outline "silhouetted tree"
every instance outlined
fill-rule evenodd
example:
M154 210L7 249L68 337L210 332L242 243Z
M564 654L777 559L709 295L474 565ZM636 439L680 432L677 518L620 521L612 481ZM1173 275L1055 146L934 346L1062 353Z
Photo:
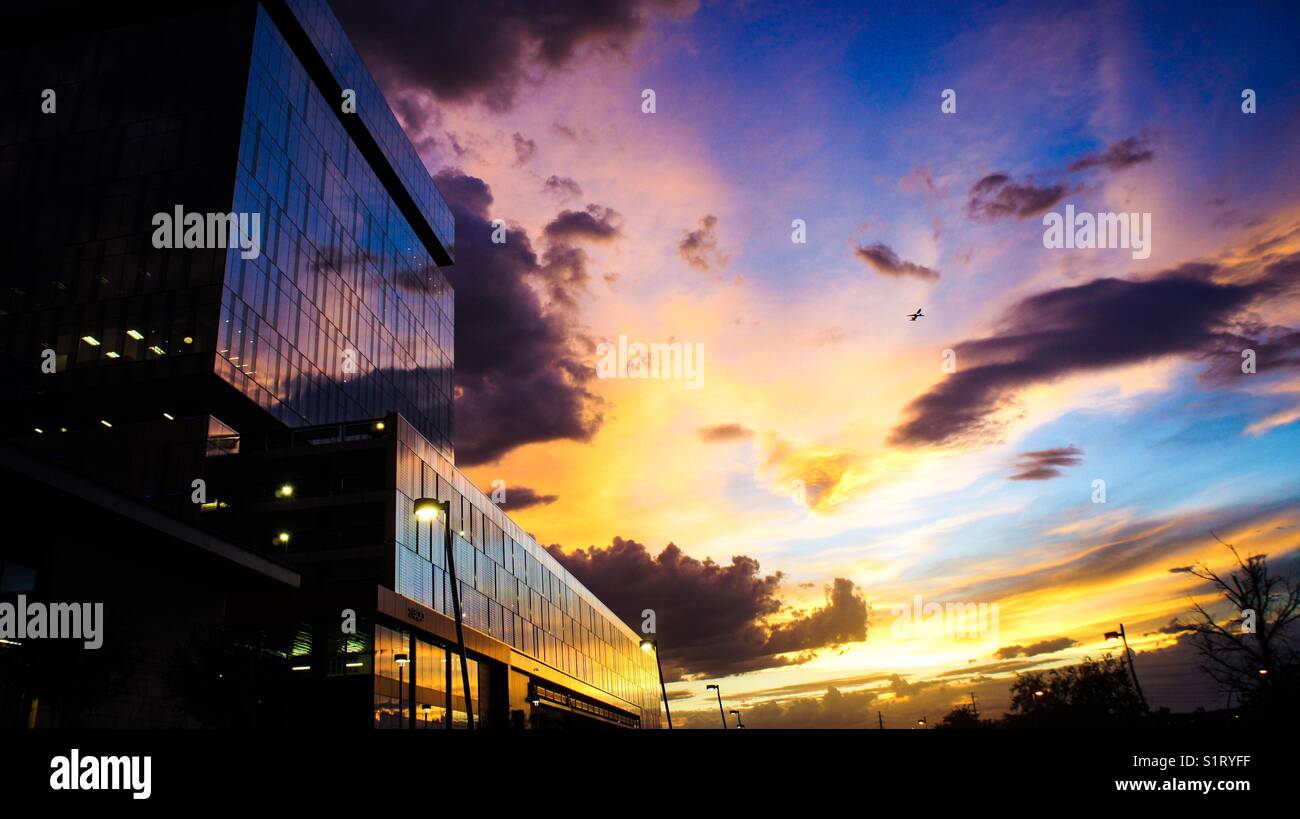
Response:
M937 727L941 729L974 729L994 727L994 723L990 721L982 721L973 705L966 703L955 705L942 719Z
M1271 712L1294 712L1297 683L1297 654L1291 643L1296 621L1300 619L1300 583L1270 574L1266 554L1255 554L1243 559L1233 545L1224 542L1211 532L1231 553L1238 567L1224 578L1202 563L1180 569L1209 583L1219 592L1230 610L1228 619L1221 621L1200 603L1194 603L1196 621L1181 624L1194 633L1192 639L1202 659L1202 667L1224 691L1233 693L1245 708Z
M1099 660L1087 659L1078 665L1019 674L1011 690L1012 696L1011 709L1006 718L1009 727L1030 728L1092 728L1140 720L1146 712L1123 663L1112 655Z

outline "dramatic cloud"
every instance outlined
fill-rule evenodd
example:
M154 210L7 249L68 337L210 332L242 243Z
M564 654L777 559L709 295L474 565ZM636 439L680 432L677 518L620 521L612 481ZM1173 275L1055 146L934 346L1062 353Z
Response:
M704 271L723 266L727 263L728 257L719 253L716 231L718 220L716 216L709 214L701 218L696 229L686 233L677 247L681 256L691 267Z
M999 659L1010 659L1018 657L1033 657L1038 655L1054 653L1076 645L1078 641L1067 637L1048 639L1025 646L1019 644L1004 647L997 650L994 655Z
M509 513L536 506L548 505L558 500L558 496L538 494L534 489L524 486L512 486L507 488L505 500L500 506Z
M543 188L545 192L559 196L563 200L572 197L578 197L582 196L582 189L573 178L550 175L545 182Z
M475 0L471 2L413 3L408 0L333 0L332 6L370 68L387 88L397 89L424 88L444 101L479 102L495 110L510 109L523 85L541 80L550 72L568 66L585 48L624 53L646 25L659 14L683 15L692 12L695 4L686 0L608 0L596 3L579 0L539 0L522 4L508 0Z
M829 445L808 445L787 440L768 433L763 440L764 455L763 470L769 477L774 490L782 494L788 493L803 500L811 510L819 512L828 511L865 487L870 479L861 462L862 453Z
M1067 190L1061 183L1043 188L1028 182L1021 184L1013 183L1006 174L996 173L982 178L971 188L968 209L970 217L990 221L1011 217L1022 219L1034 217L1046 211L1062 200Z
M1009 480L1024 481L1046 480L1059 477L1063 474L1059 468L1080 465L1082 461L1082 450L1072 445L1067 447L1025 452L1018 456L1017 473L1011 476Z
M1143 134L1118 141L1109 146L1106 151L1099 154L1088 154L1071 164L1068 170L1075 172L1101 167L1111 171L1117 171L1153 159L1154 151L1148 147L1147 135Z
M587 440L601 424L596 397L585 388L595 373L580 353L562 314L545 310L528 280L547 281L550 274L541 266L524 230L510 229L505 244L492 244L489 210L493 199L489 187L481 180L454 170L443 170L434 179L452 209L457 225L456 264L443 270L455 290L456 397L455 440L458 464L471 465L495 461L512 449L525 444L560 439Z
M1171 354L1207 354L1232 338L1229 321L1255 299L1293 287L1300 276L1300 257L1288 257L1271 264L1251 280L1216 281L1217 267L1206 264L1187 265L1140 281L1104 277L1078 286L1050 290L1021 300L1005 314L993 336L964 342L956 347L961 368L907 406L906 420L894 429L890 440L904 446L983 442L1000 435L999 411L1009 408L1018 390L1076 373L1132 364Z
M856 247L856 255L880 273L888 276L899 277L909 276L930 281L937 280L940 275L938 271L906 261L901 261L893 249L882 243L877 243L867 246Z
M740 424L732 423L703 428L697 431L701 440L707 443L726 442L748 439L753 436L753 431Z
M514 150L516 155L516 164L521 166L527 163L533 156L536 153L537 147L535 140L525 138L520 134L516 132L512 136Z
M548 239L567 242L583 240L601 242L613 240L621 235L621 215L615 210L596 204L589 204L584 211L564 210L543 228Z
M782 574L761 575L758 561L746 556L736 556L725 566L688 557L673 543L653 558L642 544L616 537L611 545L566 553L554 544L548 550L625 622L640 623L643 609L654 609L663 652L665 679L676 680L686 677L717 677L806 662L820 649L866 640L868 608L855 584L839 577L826 590L826 605L807 613L784 611L778 597Z

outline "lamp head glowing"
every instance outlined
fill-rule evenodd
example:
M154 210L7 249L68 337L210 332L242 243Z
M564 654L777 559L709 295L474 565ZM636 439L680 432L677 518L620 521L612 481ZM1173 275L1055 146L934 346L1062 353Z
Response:
M430 498L421 498L415 501L414 508L414 513L417 518L422 521L430 521L439 517L441 505L436 499Z
M409 656L405 653L398 653L394 655L394 660L397 665L403 667L409 663Z
M653 641L646 639L642 639L640 643L640 648L644 651L648 652L652 651L655 647Z
M1120 639L1120 634L1116 631L1105 632L1104 639L1109 642L1114 641Z

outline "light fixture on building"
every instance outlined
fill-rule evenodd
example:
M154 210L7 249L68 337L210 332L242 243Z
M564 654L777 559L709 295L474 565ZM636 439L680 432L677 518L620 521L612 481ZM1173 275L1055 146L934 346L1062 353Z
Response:
M101 345L100 341L91 335L87 335L80 338L82 341L90 346L97 347Z
M287 544L290 540L290 533L286 531L283 531L278 534L277 539L281 544Z
M103 419L100 420L101 425L102 425L107 428L112 428L112 424L108 421Z
M415 501L414 508L414 513L417 519L424 521L430 521L436 519L440 516L440 502L433 498L421 498Z
M167 412L163 412L162 414L165 419L171 421L175 420L174 416Z
M287 498L292 497L294 493L294 489L293 485L286 483L279 487L276 493L277 497Z
M375 423L374 427L376 431L381 431L385 429L385 423L382 421L380 421Z
M131 338L138 341L143 340L144 336L136 330L132 329L127 329L127 335Z
M109 351L105 354L108 359L115 359L120 358L120 354L114 351Z
M293 671L305 671L310 670L311 667L308 664L303 666L295 666L290 669Z

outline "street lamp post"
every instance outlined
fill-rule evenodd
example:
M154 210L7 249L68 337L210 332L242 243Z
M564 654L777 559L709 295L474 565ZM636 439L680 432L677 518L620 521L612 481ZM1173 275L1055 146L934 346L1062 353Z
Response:
M399 723L403 718L403 690L405 686L404 677L404 669L409 661L407 653L395 653L394 660L399 669L399 701L398 705Z
M472 701L470 690L466 650L463 631L463 622L453 550L450 516L450 501L442 501L432 498L420 498L415 502L414 511L418 520L430 521L442 516L444 521L444 552L449 575L461 670L463 690L467 715L467 725L469 730L474 729L474 721Z
M746 728L741 720L741 715L738 710L732 709L729 713L735 716L737 720L737 728L740 729Z
M720 693L720 685L714 684L710 684L706 686L706 690L712 689L716 691L720 716L724 730L728 729Z
M1120 623L1118 632L1108 632L1104 635L1105 641L1112 641L1119 638L1123 643L1125 654L1133 682L1143 706L1144 711L1151 712L1137 676L1133 658L1133 653L1128 644L1124 625Z
M667 694L662 669L662 665L656 642L648 638L642 638L640 646L643 651L654 651L658 673L669 730L673 729Z

